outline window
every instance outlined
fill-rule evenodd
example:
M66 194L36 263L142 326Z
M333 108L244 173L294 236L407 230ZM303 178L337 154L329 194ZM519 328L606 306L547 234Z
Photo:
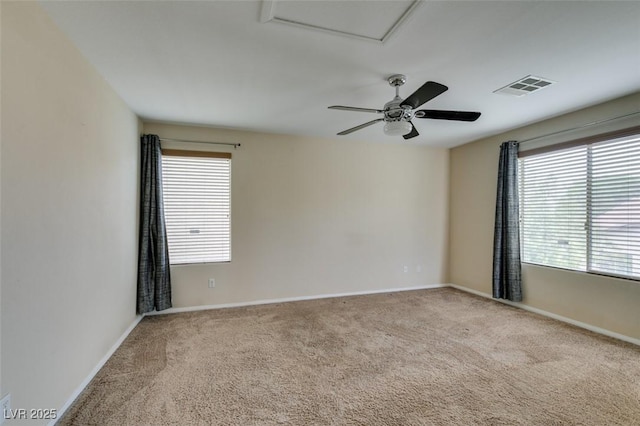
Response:
M522 262L609 275L640 279L640 129L635 128L630 131L612 133L609 137L592 138L547 148L522 152L519 165Z
M230 237L231 155L227 153L216 153L191 151L163 150L162 164L163 192L170 264L181 264L219 262L227 262L231 260Z

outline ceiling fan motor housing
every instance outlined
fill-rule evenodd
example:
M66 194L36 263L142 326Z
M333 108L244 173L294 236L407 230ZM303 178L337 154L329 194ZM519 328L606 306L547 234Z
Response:
M414 112L409 105L401 106L403 99L398 96L397 95L394 99L386 103L384 107L384 122L409 121L413 118Z

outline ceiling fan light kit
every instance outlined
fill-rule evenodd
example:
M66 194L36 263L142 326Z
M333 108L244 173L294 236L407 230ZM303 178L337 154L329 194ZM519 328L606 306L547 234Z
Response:
M386 123L383 129L385 134L389 136L399 136L407 134L412 131L412 124L407 121L392 121Z
M406 81L406 76L399 74L394 74L387 79L388 83L395 88L396 93L394 98L385 104L382 110L378 109L364 108L335 105L327 108L342 110L383 114L385 118L379 118L341 132L337 135L346 135L381 121L385 121L384 134L391 136L397 136L402 135L405 140L418 136L419 134L412 122L412 118L423 118L458 121L475 121L482 114L478 112L460 111L430 110L415 110L420 106L448 90L447 86L431 81L427 82L407 98L403 100L399 95L399 89Z

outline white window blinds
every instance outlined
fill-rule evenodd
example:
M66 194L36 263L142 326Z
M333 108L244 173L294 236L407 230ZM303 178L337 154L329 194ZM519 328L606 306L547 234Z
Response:
M611 140L571 147L566 149L528 156L520 159L520 201L523 262L640 279L640 134Z
M169 250L170 264L179 264L217 262L227 262L231 260L231 241L230 237L231 215L231 154L226 154L163 150L162 167L164 206Z
M586 270L586 235L585 231L586 183L586 146L573 149L525 158L520 161L520 200L522 243L522 258L524 262L581 270Z
M615 142L596 144L591 148L591 195L589 202L590 239L591 245L589 270L640 278L640 136Z

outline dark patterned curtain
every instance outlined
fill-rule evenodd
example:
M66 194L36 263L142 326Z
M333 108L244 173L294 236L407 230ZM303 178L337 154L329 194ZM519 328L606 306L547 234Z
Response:
M517 175L518 163L518 142L510 141L502 144L500 150L494 237L493 280L493 297L515 301L522 301L522 290L519 225L519 205Z
M137 313L141 314L155 310L163 310L171 307L171 286L168 249L164 215L162 188L162 161L160 139L157 135L142 135L141 140L141 172L139 249L137 295Z

